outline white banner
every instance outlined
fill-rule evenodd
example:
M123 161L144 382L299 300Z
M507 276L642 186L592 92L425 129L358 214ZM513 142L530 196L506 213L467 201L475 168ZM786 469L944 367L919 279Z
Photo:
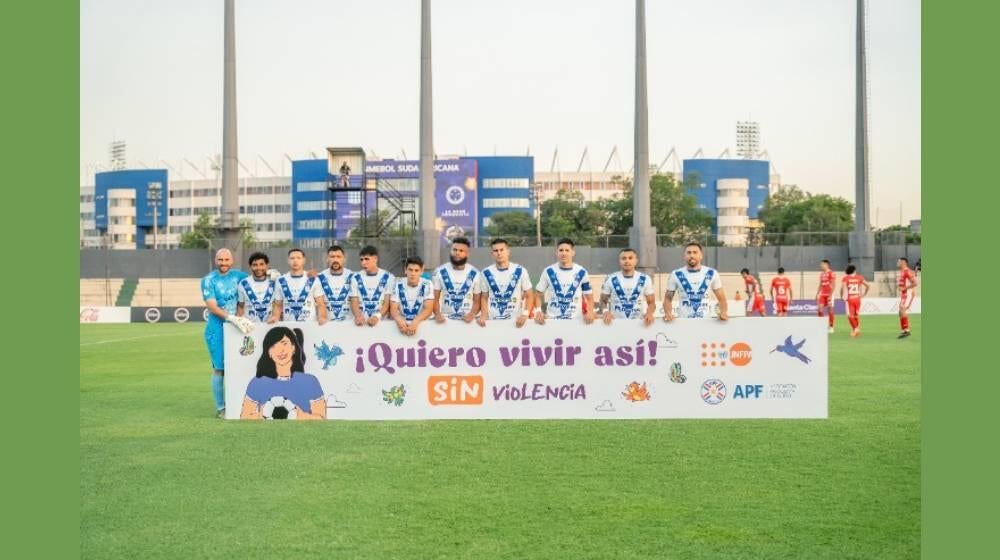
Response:
M129 307L110 307L88 306L80 306L80 323L131 323L131 313Z
M351 323L258 325L252 336L244 336L230 324L225 327L227 418L316 418L358 420L476 419L767 418L826 418L828 413L827 367L828 345L825 321L804 317L784 317L765 320L737 319L724 323L709 319L678 319L669 324L659 321L647 329L637 321L618 321L611 325L553 321L541 326L531 323L518 330L511 321L489 322L486 327L452 322L443 325L424 323L415 337L402 336L391 321L374 327L356 327ZM300 354L293 332L289 328L300 328L304 336Z
M900 302L900 298L863 298L860 311L860 315L898 314ZM921 297L915 297L910 305L909 310L909 314L917 314L921 313Z

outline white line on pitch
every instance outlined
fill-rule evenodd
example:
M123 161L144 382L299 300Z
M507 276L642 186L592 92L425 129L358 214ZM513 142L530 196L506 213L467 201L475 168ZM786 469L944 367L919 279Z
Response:
M104 340L84 343L80 343L80 347L86 346L111 343L128 341L141 339L161 337L180 336L191 336L190 333L172 333L170 334L163 334L147 335L134 337L115 339Z

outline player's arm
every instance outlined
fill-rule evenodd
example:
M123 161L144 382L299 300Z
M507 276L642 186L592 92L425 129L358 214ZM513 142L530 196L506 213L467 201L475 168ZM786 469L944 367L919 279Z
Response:
M422 304L421 311L414 319L409 326L411 333L416 334L417 327L432 315L434 307L433 300L428 298Z
M672 308L672 302L675 292L674 290L667 288L669 289L665 292L663 304L664 320L668 322L673 320L674 316Z
M613 321L613 314L609 305L610 301L610 294L604 293L603 289L600 298L600 304L603 311L603 315L602 319L605 324L611 324Z
M788 300L791 301L794 299L793 291L790 281L787 286L786 285L788 296Z
M354 316L356 325L359 326L363 325L365 321L363 315L361 311L360 299L358 295L353 295L350 297L351 311Z
M719 309L718 319L721 321L728 321L728 302L725 293L724 288L721 287L721 280L720 282L720 287L713 290L718 303Z
M535 308L535 322L543 326L546 320L545 305L546 307L545 296L545 292L549 287L549 282L544 270L535 288L535 295L533 298L533 305L538 304Z
M328 320L328 314L327 303L324 295L319 295L315 297L315 302L317 309L318 324L321 325L325 324Z
M545 300L544 293L536 289L533 301L535 315L535 319L538 324L544 324L546 319L545 306Z
M846 278L845 278L841 280L840 293L840 297L843 301L845 292L846 286Z
M770 290L769 290L772 301L776 299L776 287L774 281L773 279L770 285Z
M464 322L469 323L475 319L481 308L481 297L476 297L476 293L473 293L472 304L469 312L463 318Z
M862 283L864 290L862 297L866 297L869 291L870 287L866 280L862 280Z
M489 313L489 290L485 290L473 296L478 303L478 304L481 311L478 316L477 323L481 326L485 326Z
M401 311L401 304L394 300L390 304L390 313L391 317L402 334L408 334L407 331L408 326L405 321L405 319Z
M906 289L911 290L917 288L918 284L918 282L915 274L912 274L907 277L909 287Z
M644 325L648 327L652 324L654 320L655 308L655 293L651 292L645 296L646 302L646 312L644 318Z
M245 314L245 304L242 300L237 303L237 310L236 315L242 318Z
M434 291L434 300L433 309L435 321L439 323L443 323L446 321L446 317L443 316L441 308L441 302L440 295L443 290L435 288Z

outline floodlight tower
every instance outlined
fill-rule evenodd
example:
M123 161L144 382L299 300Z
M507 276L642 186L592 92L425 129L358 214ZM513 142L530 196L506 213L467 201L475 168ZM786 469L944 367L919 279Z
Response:
M432 269L441 263L441 250L438 232L436 226L436 208L435 191L432 107L431 18L431 0L421 0L420 106L419 134L420 138L420 220L421 254L426 266Z
M629 231L630 244L638 252L639 268L645 272L655 274L657 267L656 229L651 224L651 194L649 181L648 112L646 61L645 0L636 0L635 88L634 129L633 224Z
M867 86L866 25L865 19L866 11L865 0L857 0L856 31L856 86L855 153L855 227L849 239L849 257L863 275L870 279L874 278L875 250L874 234L871 229L869 206L870 195L869 182L869 158L867 142L868 138Z

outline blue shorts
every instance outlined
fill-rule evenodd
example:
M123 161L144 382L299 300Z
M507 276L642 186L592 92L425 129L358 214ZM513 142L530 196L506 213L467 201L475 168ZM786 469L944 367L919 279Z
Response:
M224 341L223 326L221 323L217 324L211 322L206 325L204 336L210 357L213 369L218 370L224 370Z

